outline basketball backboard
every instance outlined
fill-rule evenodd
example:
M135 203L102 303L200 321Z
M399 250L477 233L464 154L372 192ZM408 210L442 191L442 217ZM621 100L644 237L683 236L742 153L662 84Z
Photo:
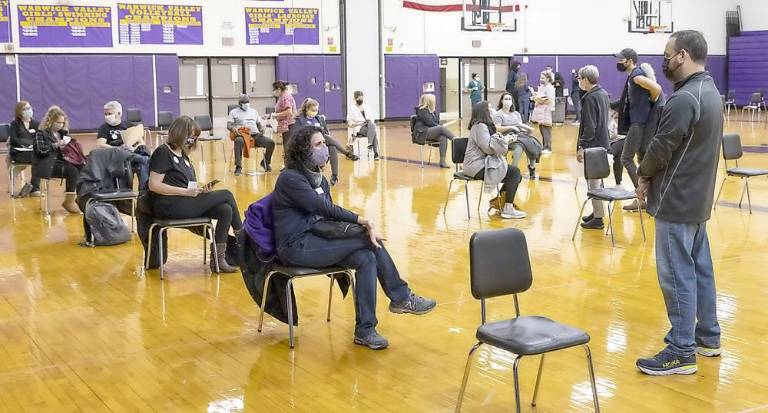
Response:
M462 0L462 8L461 29L467 31L504 31L513 32L517 30L517 14L520 10L520 3L510 0Z
M628 24L628 31L632 33L670 33L674 30L672 18L672 0L629 0L630 10L630 16Z

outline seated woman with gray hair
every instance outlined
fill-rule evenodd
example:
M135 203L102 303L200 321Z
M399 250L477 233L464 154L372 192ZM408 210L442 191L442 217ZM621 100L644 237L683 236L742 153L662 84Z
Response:
M127 147L128 143L123 141L121 132L137 125L122 119L123 111L122 105L117 101L110 101L103 106L105 123L98 128L97 135L97 147L110 148L122 148L135 154L131 159L131 167L134 173L139 177L139 189L146 189L149 177L149 153L145 145L140 145L136 147Z

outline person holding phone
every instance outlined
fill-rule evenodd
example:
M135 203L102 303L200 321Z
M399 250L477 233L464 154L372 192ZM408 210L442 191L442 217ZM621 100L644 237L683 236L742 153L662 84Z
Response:
M322 173L322 169L328 161L329 154L322 128L309 126L296 131L285 150L284 160L286 167L280 174L276 182L272 200L276 246L280 262L284 265L317 268L339 266L356 270L355 299L356 320L354 336L354 343L376 350L386 348L389 342L376 331L376 289L377 277L390 301L389 310L394 313L424 314L435 308L436 302L415 294L401 277L392 258L384 247L382 238L372 221L334 204L330 192L330 185ZM362 225L367 230L362 235L350 238L329 239L315 234L312 229L319 219Z
M225 258L227 236L230 227L237 233L243 226L238 207L232 193L227 190L212 190L218 179L204 185L198 183L194 167L187 154L196 147L198 138L201 132L199 125L188 116L181 116L172 123L169 129L166 143L155 150L150 159L149 192L154 216L161 219L181 219L207 217L216 220L215 233L214 237L220 271L226 273L236 272L237 268L228 264ZM215 272L214 248L211 248L210 271Z
M47 111L34 137L33 147L34 155L32 159L32 181L39 184L41 179L60 178L65 179L65 198L62 206L68 213L77 214L81 212L75 201L77 183L81 166L68 162L61 150L73 141L68 132L69 125L66 113L59 106L52 106Z

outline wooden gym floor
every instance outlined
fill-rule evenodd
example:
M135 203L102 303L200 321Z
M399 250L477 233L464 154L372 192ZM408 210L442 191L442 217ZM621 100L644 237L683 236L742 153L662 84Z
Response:
M297 282L296 291L301 320L295 352L288 349L287 326L267 316L263 333L257 333L258 309L245 288L240 274L213 276L202 263L199 238L178 230L170 232L170 255L164 283L155 271L144 272L139 238L124 245L89 249L76 246L82 236L81 217L67 215L60 206L63 188L51 184L53 216L44 220L37 199L10 200L7 195L7 172L1 172L0 223L0 411L302 411L449 412L454 408L464 366L480 319L479 305L469 291L468 239L474 231L514 227L525 230L534 269L533 289L521 296L522 313L544 315L590 332L601 407L606 412L768 412L768 377L762 369L768 365L768 310L766 306L768 254L768 179L754 179L750 188L754 214L737 207L741 187L735 180L728 182L708 227L716 269L724 354L718 359L699 358L699 371L694 376L658 378L641 375L634 367L635 359L659 351L668 323L655 273L652 218L646 221L649 240L643 244L637 213L615 212L617 247L599 231L579 231L574 243L570 238L585 191L583 180L574 192L574 177L581 172L573 154L576 126L554 128L554 155L544 158L538 169L542 180L522 182L516 202L530 216L521 221L504 221L475 210L479 186L471 185L472 219L467 219L461 186L454 185L445 216L441 210L452 171L404 163L419 157L410 142L405 122L382 125L383 160L341 161L342 177L333 192L336 202L378 221L401 272L416 292L438 299L438 308L424 317L389 314L385 296L379 293L379 331L390 340L391 348L377 353L352 344L354 313L352 302L335 293L331 322L326 322L327 279L307 279ZM538 407L529 407L539 359L524 359L520 367L524 411L553 412L592 411L591 396L583 350L571 349L547 356ZM511 411L513 405L512 356L487 347L480 350L466 390L465 411ZM277 175L235 177L227 170L219 147L211 163L211 146L205 146L207 165L197 164L201 182L218 177L236 196L241 210L270 191ZM743 166L768 167L768 130L766 124L734 121L726 123L726 132L739 132L746 147ZM489 301L489 320L513 316L511 297ZM81 138L92 146L93 135ZM343 140L344 129L333 132Z

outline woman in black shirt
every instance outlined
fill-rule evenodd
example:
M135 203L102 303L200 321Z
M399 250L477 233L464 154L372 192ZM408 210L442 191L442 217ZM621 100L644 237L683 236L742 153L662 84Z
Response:
M435 96L431 94L423 94L420 98L419 105L415 109L416 118L413 133L417 144L423 145L426 143L438 143L440 155L440 168L449 168L446 161L447 149L447 141L454 139L454 134L447 128L440 124L440 119L439 114L436 110L436 105Z
M215 190L198 184L194 168L188 157L187 153L196 147L197 139L201 132L199 125L187 116L181 116L174 121L169 128L167 142L155 150L150 159L149 189L151 193L153 216L162 219L181 219L207 217L217 220L214 236L220 272L233 273L237 270L225 261L226 242L230 225L235 232L242 230L242 222L236 202L231 192L227 190ZM211 252L211 272L216 270L212 247Z
M34 135L39 128L39 123L33 119L33 110L28 101L19 101L15 108L14 117L10 124L9 137L8 145L10 158L13 163L23 165L32 163ZM33 179L32 184L34 193L39 196L39 180ZM15 173L22 172L25 167L14 170Z

